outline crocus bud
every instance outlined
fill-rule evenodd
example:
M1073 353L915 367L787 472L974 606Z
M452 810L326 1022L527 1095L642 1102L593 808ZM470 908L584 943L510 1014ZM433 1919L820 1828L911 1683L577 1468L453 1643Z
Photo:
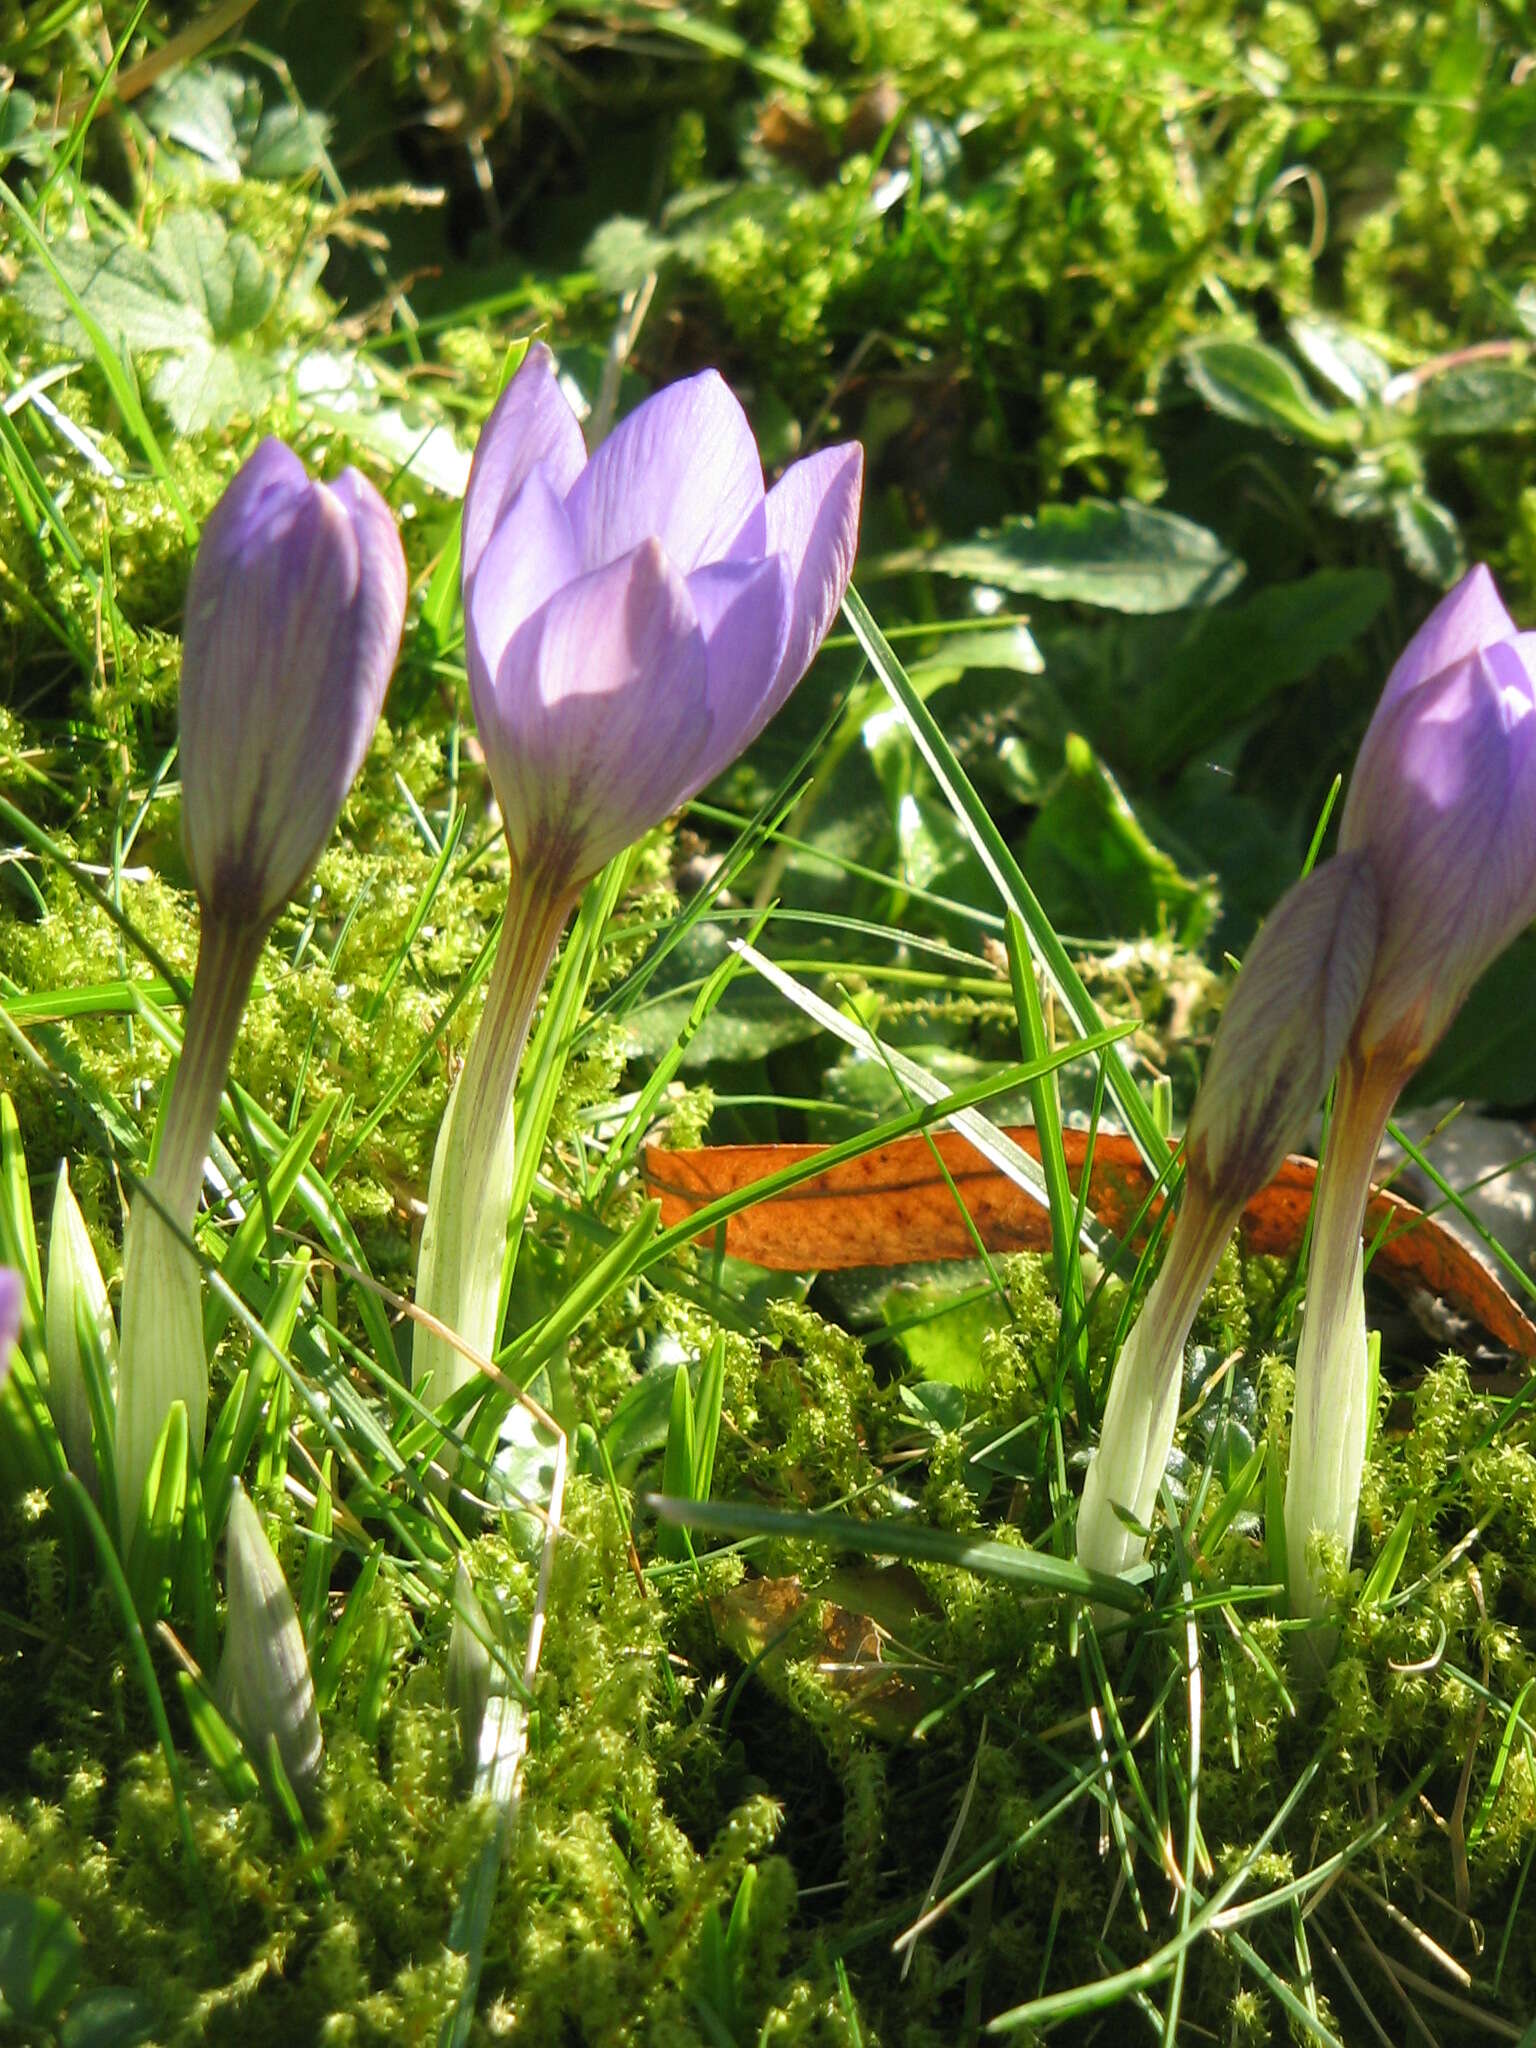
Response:
M1357 853L1326 862L1294 885L1270 915L1251 946L1225 1006L1187 1131L1186 1152L1190 1177L1201 1181L1218 1204L1239 1209L1268 1182L1300 1140L1324 1093L1359 1011L1371 972L1377 938L1377 891L1370 863Z
M1167 1252L1113 1372L1098 1448L1089 1468L1077 1524L1077 1557L1089 1567L1116 1573L1137 1562L1173 1441L1188 1333L1218 1259L1246 1203L1272 1177L1316 1110L1358 1013L1370 974L1376 938L1376 891L1370 863L1350 855L1322 865L1290 889L1255 938L1227 1001L1186 1133L1187 1183Z
M353 469L329 486L312 481L293 452L270 438L243 465L206 522L188 590L180 703L184 844L202 915L198 962L180 1060L162 1118L154 1187L161 1214L139 1201L125 1242L117 1445L124 1538L130 1535L150 1454L172 1400L185 1400L195 1451L201 1451L207 1398L197 1266L175 1235L193 1224L206 1156L250 983L270 924L321 853L376 725L400 640L406 594L405 562L392 516L377 492Z
M187 594L180 717L184 840L188 863L203 910L235 925L266 927L304 879L325 845L375 728L398 649L408 587L395 519L373 486L349 468L331 486L313 481L291 449L268 438L240 469L205 524Z
M13 1353L19 1336L22 1316L23 1292L22 1275L11 1267L0 1267L0 1390L4 1387L10 1371Z
M1340 831L1341 857L1369 861L1379 902L1379 932L1368 986L1341 1064L1330 1130L1314 1202L1285 1505L1289 1592L1293 1612L1318 1617L1326 1607L1320 1545L1347 1561L1353 1543L1369 1418L1361 1234L1380 1142L1400 1091L1454 1016L1479 974L1536 914L1536 634L1517 632L1485 567L1478 566L1438 605L1393 669L1356 761ZM1326 1660L1333 1638L1327 1629L1311 1640L1315 1660Z
M473 1767L478 1761L481 1730L491 1692L491 1660L487 1640L487 1624L463 1558L458 1559L452 1590L453 1618L450 1632L445 1680L446 1698L457 1720L462 1756Z
M1480 973L1536 915L1536 634L1517 632L1485 567L1478 565L1437 607L1395 666L1357 758L1340 829L1340 850L1370 859L1380 895L1380 935L1376 964L1355 1040L1362 1055L1388 1059L1405 1077L1439 1039Z
M437 1140L417 1284L417 1303L479 1354L493 1353L514 1168L513 1085L534 1007L567 914L582 885L608 861L723 770L756 736L799 681L830 626L847 586L856 549L863 452L851 443L802 459L766 494L760 458L744 412L714 371L661 390L634 410L590 458L547 349L535 345L499 400L476 450L464 506L461 549L468 672L477 725L514 864L514 887L482 1020ZM432 1403L469 1381L474 1367L443 1338L419 1325L413 1342L415 1391Z
M254 1508L238 1478L233 1483L227 1521L227 1626L218 1684L220 1703L261 1768L266 1770L273 1743L286 1778L302 1803L312 1801L322 1757L322 1737L312 1677L299 1621L283 1573Z
M44 1300L44 1328L49 1368L48 1405L71 1469L94 1491L97 1484L91 1405L87 1389L88 1366L81 1347L83 1332L111 1375L116 1369L116 1329L95 1252L69 1181L67 1163L61 1163L55 1189Z
M468 666L476 720L513 854L520 867L547 866L568 882L584 879L722 770L756 736L799 680L835 615L853 567L862 477L862 449L849 443L799 461L766 496L758 450L742 409L715 371L666 388L635 409L588 461L578 423L560 389L548 349L535 346L497 404L478 444L464 506L463 567Z

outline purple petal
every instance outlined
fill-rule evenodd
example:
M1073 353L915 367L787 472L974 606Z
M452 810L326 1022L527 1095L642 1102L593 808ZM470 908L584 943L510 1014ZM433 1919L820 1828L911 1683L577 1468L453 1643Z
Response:
M1359 1028L1363 1048L1386 1047L1411 1066L1424 1056L1449 1023L1479 974L1536 913L1536 709L1530 679L1536 664L1536 635L1522 635L1474 655L1404 696L1373 724L1356 770L1341 831L1341 848L1366 851L1374 863L1384 903L1377 965Z
M1512 638L1517 627L1501 602L1493 577L1485 564L1478 564L1443 598L1411 640L1390 673L1376 716L1402 695L1482 648Z
M323 848L376 724L398 647L408 583L393 517L373 487L353 471L332 488L312 483L290 451L266 442L239 473L208 521L187 591L181 700L183 828L189 865L204 908L240 923L269 921L301 881Z
M571 490L587 460L579 422L559 387L553 356L543 343L535 343L497 402L479 437L465 496L462 521L462 571L466 582L473 574L493 532L533 469L541 466L552 489L562 498Z
M782 664L793 612L789 563L777 553L760 562L720 562L694 572L687 582L707 647L708 698L712 730L694 789L714 779L759 733L774 709L770 693Z
M685 575L705 564L734 555L760 557L765 553L762 472L756 445L742 408L717 372L708 371L658 392L632 411L599 448L569 493L568 508L589 570L625 556L649 537L659 538L673 563Z
M0 1267L0 1389L9 1375L14 1348L20 1333L23 1300L22 1277L18 1270L8 1267Z
M768 549L787 555L794 589L792 624L768 716L784 700L804 673L836 615L850 580L857 544L863 470L863 449L853 442L819 452L793 465L768 495L765 504Z
M561 588L515 632L502 660L479 730L514 856L523 868L541 867L553 886L579 882L669 813L688 786L709 741L707 652L687 585L654 537L628 555Z
M466 640L469 676L479 719L479 704L496 674L513 633L563 585L574 581L581 573L579 553L562 500L542 468L535 468L498 522L473 574L465 577Z

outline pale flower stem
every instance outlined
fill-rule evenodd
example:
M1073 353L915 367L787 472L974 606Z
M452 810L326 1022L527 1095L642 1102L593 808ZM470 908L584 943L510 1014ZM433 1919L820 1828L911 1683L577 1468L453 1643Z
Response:
M1362 1231L1378 1151L1401 1084L1399 1075L1347 1059L1340 1071L1328 1141L1315 1196L1304 1317L1298 1351L1285 1513L1290 1603L1294 1614L1316 1617L1325 1607L1312 1547L1317 1534L1341 1545L1347 1560L1353 1541L1369 1424L1367 1356L1363 1300Z
M518 1069L540 993L572 903L572 893L551 891L537 875L514 887L492 971L486 1005L442 1123L434 1154L416 1286L416 1305L456 1332L469 1349L486 1356L493 1354L515 1171L514 1098ZM413 1340L413 1390L425 1404L433 1407L476 1376L476 1367L454 1346L418 1323Z
M201 1315L201 1276L198 1262L176 1234L193 1224L206 1158L238 1029L265 934L264 929L230 924L205 915L193 990L184 1027L182 1054L170 1087L154 1173L133 1205L125 1236L116 1433L119 1509L125 1539L130 1536L157 1438L174 1401L184 1401L194 1452L203 1447L208 1388Z
M1142 1561L1144 1541L1116 1510L1121 1509L1143 1528L1149 1525L1173 1441L1179 1411L1184 1348L1198 1308L1239 1213L1228 1205L1218 1206L1190 1180L1163 1263L1148 1292L1139 1317L1113 1369L1098 1448L1090 1464L1077 1520L1077 1561L1105 1573L1119 1573Z

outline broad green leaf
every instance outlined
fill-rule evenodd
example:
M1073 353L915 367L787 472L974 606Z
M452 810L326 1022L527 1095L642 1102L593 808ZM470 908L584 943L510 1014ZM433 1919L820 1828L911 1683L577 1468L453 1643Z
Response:
M156 2024L154 2013L139 1994L123 1986L103 1986L89 1992L75 2002L59 2028L59 2048L133 2048L152 2037Z
M1456 517L1445 505L1419 491L1399 495L1390 506L1393 534L1411 571L1439 588L1447 588L1464 573L1467 565L1464 544Z
M0 2014L28 2027L49 2024L69 1998L78 1978L81 1943L75 1927L63 1909L47 1898L35 1898L21 1890L0 1890Z
M1324 660L1354 643L1378 616L1391 594L1391 580L1380 570L1325 570L1293 583L1272 585L1241 605L1201 613L1131 701L1124 717L1125 745L1112 750L1141 776L1158 777L1247 720L1276 692L1313 674Z
M1525 431L1536 426L1536 370L1507 361L1493 360L1453 364L1418 386L1412 414L1420 433L1434 437L1460 438Z
M1091 499L1072 506L1046 506L1035 519L1018 517L966 541L885 558L865 567L864 577L923 569L1057 602L1075 602L1131 613L1161 612L1217 602L1241 582L1245 567L1213 533L1179 516L1128 500L1117 503Z
M1212 408L1228 417L1271 432L1297 437L1320 447L1346 448L1359 438L1360 422L1354 413L1326 408L1316 400L1289 359L1260 342L1236 339L1191 342L1181 356L1190 382Z
M1211 881L1183 876L1173 859L1152 841L1116 781L1081 737L1068 741L1066 768L1032 823L1025 842L1024 860L1043 906L1056 928L1089 938L1168 929L1186 946L1197 945L1213 920L1217 904Z
M1330 384L1345 402L1361 409L1380 396L1390 379L1390 366L1372 347L1338 323L1321 316L1313 315L1290 320L1287 329L1291 340L1314 373Z

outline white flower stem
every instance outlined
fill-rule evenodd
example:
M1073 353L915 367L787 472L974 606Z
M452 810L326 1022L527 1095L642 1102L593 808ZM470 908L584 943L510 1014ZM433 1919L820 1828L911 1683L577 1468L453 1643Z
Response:
M203 1447L208 1388L201 1315L201 1275L197 1261L176 1233L189 1232L195 1217L206 1159L242 1015L265 936L265 928L225 922L205 914L181 1054L166 1102L156 1163L144 1193L134 1202L125 1234L116 1434L119 1509L124 1539L130 1537L156 1442L173 1402L184 1401L194 1452Z
M1179 1409L1184 1348L1196 1312L1239 1212L1215 1202L1191 1179L1162 1264L1148 1292L1139 1317L1114 1366L1097 1450L1090 1463L1077 1521L1077 1561L1105 1573L1120 1573L1141 1561L1144 1540L1122 1517L1127 1514L1139 1528L1149 1525L1173 1440Z
M1346 1562L1353 1542L1369 1424L1367 1355L1363 1297L1362 1230L1378 1151L1403 1078L1399 1072L1347 1057L1340 1071L1331 1124L1315 1195L1303 1325L1298 1351L1285 1513L1290 1603L1294 1614L1315 1617L1325 1610L1313 1539L1319 1535L1343 1546Z
M469 1350L486 1357L494 1353L515 1170L514 1096L518 1069L537 1002L574 897L535 874L514 887L491 975L486 1004L440 1128L433 1161L416 1287L416 1305L455 1333ZM413 1338L413 1390L426 1405L436 1405L476 1377L476 1368L458 1347L419 1323Z

